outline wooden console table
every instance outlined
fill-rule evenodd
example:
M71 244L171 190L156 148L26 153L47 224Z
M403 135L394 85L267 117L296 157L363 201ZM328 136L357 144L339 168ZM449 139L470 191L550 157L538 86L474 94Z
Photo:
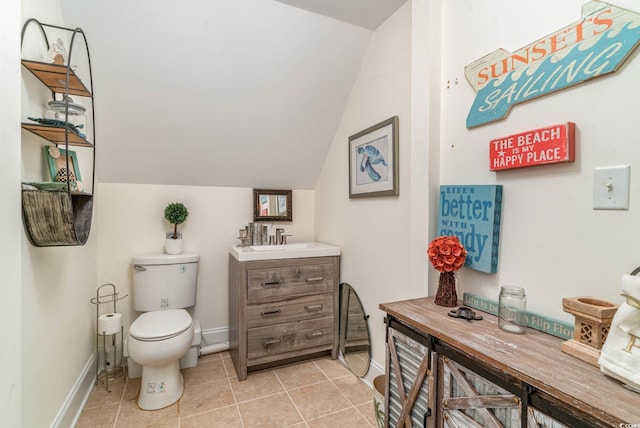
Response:
M495 316L479 312L485 318L480 321L469 321L448 316L450 309L435 305L432 298L417 299L381 304L379 308L387 313L386 426L469 427L619 427L623 424L640 424L640 394L627 389L618 382L602 374L599 369L562 352L560 348L562 339L531 329L521 336L500 330Z

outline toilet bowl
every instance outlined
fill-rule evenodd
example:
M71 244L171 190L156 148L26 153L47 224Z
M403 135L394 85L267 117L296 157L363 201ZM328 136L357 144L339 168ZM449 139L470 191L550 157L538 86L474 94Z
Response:
M185 309L170 309L143 313L130 325L127 341L127 349L129 357L142 366L142 373L141 386L138 401L139 407L144 410L154 410L166 407L174 403L181 397L184 390L182 374L180 372L179 361L187 352L191 346L194 330L192 318Z

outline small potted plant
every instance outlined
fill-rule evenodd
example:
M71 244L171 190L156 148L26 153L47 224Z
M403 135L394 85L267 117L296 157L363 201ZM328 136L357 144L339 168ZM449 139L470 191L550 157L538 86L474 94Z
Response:
M164 214L165 219L174 225L173 233L167 233L167 237L165 243L165 250L167 254L181 254L183 247L182 233L178 233L177 228L178 224L182 224L186 220L189 213L184 204L175 202L177 203L169 203L165 209Z

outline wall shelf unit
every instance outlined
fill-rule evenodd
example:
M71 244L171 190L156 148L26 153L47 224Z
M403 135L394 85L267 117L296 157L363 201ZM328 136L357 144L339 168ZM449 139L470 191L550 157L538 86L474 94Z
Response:
M84 245L88 240L92 219L95 176L95 119L93 99L93 85L89 50L84 32L79 28L68 28L42 23L35 19L28 19L22 29L21 42L23 49L27 30L31 27L39 28L46 48L42 53L50 51L49 37L54 34L68 36L68 54L64 60L64 64L43 62L25 58L21 61L25 70L27 70L49 89L53 100L60 102L56 95L61 95L64 106L64 114L58 118L61 123L49 124L22 122L21 127L43 139L48 143L64 149L66 153L71 146L91 151L92 162L90 191L83 191L80 186L76 189L69 157L65 156L57 176L50 179L66 182L66 190L37 190L23 187L22 198L23 223L27 237L32 245L39 247ZM77 134L70 125L70 95L81 97L89 102L91 114L88 119L91 131L85 136ZM84 42L89 81L87 86L73 69L72 54L80 36Z

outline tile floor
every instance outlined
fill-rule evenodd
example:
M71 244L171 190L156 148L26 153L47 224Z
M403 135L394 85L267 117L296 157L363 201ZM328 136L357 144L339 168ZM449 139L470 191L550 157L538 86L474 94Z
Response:
M328 357L253 373L244 381L238 382L228 351L199 358L198 367L183 370L185 386L184 394L178 402L166 408L155 411L145 411L138 408L136 401L141 379L118 378L111 385L112 392L107 393L102 385L95 386L77 423L76 428L121 427L156 427L189 428L196 427L253 428L286 427L309 428L324 427L375 428L372 390L359 378L355 376L338 360L333 360Z

